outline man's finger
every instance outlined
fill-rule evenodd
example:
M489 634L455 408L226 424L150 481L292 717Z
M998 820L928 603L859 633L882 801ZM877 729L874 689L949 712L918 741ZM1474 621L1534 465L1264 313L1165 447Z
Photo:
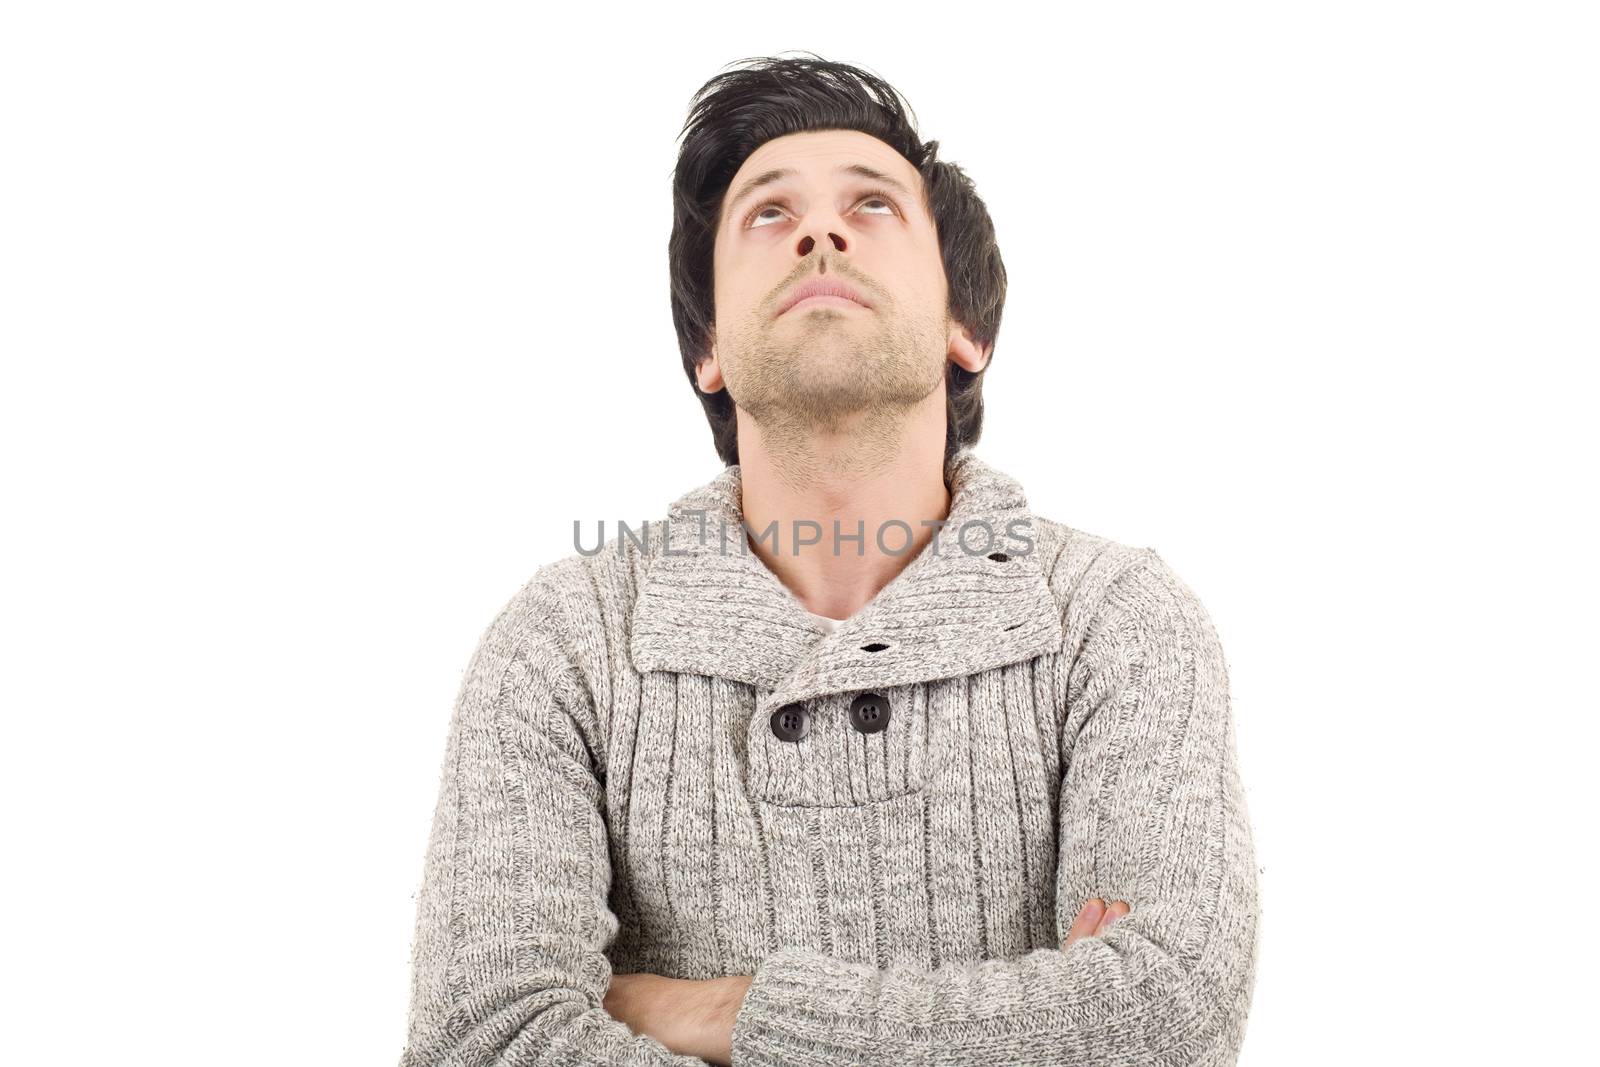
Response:
M1119 918L1131 912L1131 906L1124 901L1119 900L1114 902L1104 911L1094 932L1095 936L1100 936Z
M1063 943L1063 949L1081 937L1090 936L1094 931L1103 914L1105 906L1103 901L1098 898L1091 898L1080 910Z

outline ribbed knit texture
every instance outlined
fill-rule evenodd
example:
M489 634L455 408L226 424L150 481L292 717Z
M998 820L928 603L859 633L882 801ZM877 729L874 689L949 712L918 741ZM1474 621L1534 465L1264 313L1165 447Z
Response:
M755 975L734 1027L734 1065L1234 1064L1254 986L1259 907L1252 837L1236 760L1225 662L1212 621L1162 557L1030 514L1019 484L964 449L950 464L951 524L866 606L827 634L742 540L738 466L676 500L663 523L541 567L485 630L454 706L418 906L405 1067L440 1064L700 1064L615 1021L601 1007L612 973L642 971L682 978ZM1129 901L1132 910L1101 936L1059 943L1088 898ZM889 706L888 727L868 734L851 725L851 699L874 692ZM792 703L807 710L810 731L798 742L775 736L771 714ZM956 544L982 549L981 518L1002 539L991 553L971 555Z

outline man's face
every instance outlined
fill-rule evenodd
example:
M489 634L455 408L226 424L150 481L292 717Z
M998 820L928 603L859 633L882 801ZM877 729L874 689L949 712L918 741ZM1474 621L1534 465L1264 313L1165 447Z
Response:
M942 387L947 361L978 357L947 314L947 287L935 224L922 205L922 177L897 151L866 133L833 130L788 135L763 144L739 167L725 197L714 246L715 327L712 358L700 367L701 388L709 392L725 385L738 408L767 432L839 433L881 414L897 425L904 411ZM840 283L853 289L865 304L837 297L812 299L786 309L798 286L814 282ZM752 187L746 183L781 168L791 173Z

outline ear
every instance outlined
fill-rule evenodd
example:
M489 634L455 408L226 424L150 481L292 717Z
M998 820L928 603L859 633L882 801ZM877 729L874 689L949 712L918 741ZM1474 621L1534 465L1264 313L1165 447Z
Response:
M948 344L948 359L972 373L980 372L987 364L992 345L979 345L973 339L971 331L959 323L951 321Z
M710 394L722 390L725 386L714 344L712 345L708 356L702 359L696 367L697 384L702 393Z

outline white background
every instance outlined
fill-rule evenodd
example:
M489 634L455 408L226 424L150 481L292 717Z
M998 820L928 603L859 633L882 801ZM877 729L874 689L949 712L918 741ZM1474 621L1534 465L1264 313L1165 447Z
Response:
M572 519L644 520L721 469L677 351L666 290L670 171L690 94L739 58L802 49L874 69L910 99L925 135L972 175L995 220L1010 282L979 453L1022 482L1037 513L1162 554L1207 604L1224 642L1264 903L1258 979L1243 1064L1542 1063L1581 1055L1594 992L1593 832L1596 745L1593 377L1600 275L1597 37L1584 4L1376 2L1073 6L1026 17L1003 5L667 5L625 14L607 6L317 3L8 4L0 18L0 434L3 438L4 973L8 1062L395 1063L403 1043L414 903L454 695L479 633L538 565L572 552Z

